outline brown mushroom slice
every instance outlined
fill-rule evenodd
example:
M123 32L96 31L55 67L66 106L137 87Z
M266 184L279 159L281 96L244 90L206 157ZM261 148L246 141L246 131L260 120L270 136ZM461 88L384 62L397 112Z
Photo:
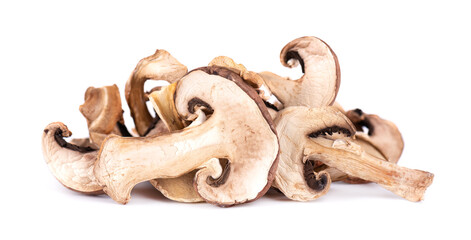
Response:
M397 163L403 151L404 143L402 136L396 125L392 122L381 118L377 115L364 113L361 109L355 109L347 112L346 115L353 123L358 131L362 132L363 127L368 128L368 133L358 133L357 138L362 141L372 144L384 155L389 162Z
M269 72L262 72L260 74L268 87L279 100L283 103L285 107L292 106L301 106L318 107L332 105L334 102L340 86L340 67L336 55L326 43L315 37L301 37L290 42L283 48L280 54L280 60L283 65L290 68L296 67L299 63L304 74L299 80L291 80L288 78L284 78Z
M274 106L278 111L284 107L282 103L274 96L260 75L254 72L247 70L244 65L235 63L234 59L224 56L220 56L213 59L207 66L218 66L228 68L232 71L236 73L247 83L251 86L256 89L262 99L266 102Z
M106 137L111 134L115 134L125 136L131 136L124 124L122 105L118 87L115 85L98 88L89 87L85 94L85 103L81 105L79 109L82 114L86 118L90 136L91 146L97 150Z
M269 188L273 179L276 166L279 147L277 137L266 109L260 108L264 103L256 96L256 92L244 83L239 76L225 69L200 69L190 73L178 82L175 99L177 111L184 120L195 118L195 107L202 106L212 111L211 117L198 126L188 128L152 138L125 138L111 135L103 144L94 171L97 178L104 187L104 191L114 200L121 203L128 203L132 189L137 183L158 178L174 178L200 168L195 177L194 184L199 195L208 202L222 206L229 206L255 200L262 196ZM203 168L211 158L225 158L229 160L229 170L220 176L210 168ZM230 72L226 78L212 74L224 71Z
M88 147L81 147L67 142L62 138L71 136L72 133L68 130L67 126L60 122L55 122L48 125L44 130L42 137L42 149L45 160L50 170L57 180L66 187L72 190L88 194L99 194L103 193L101 185L97 182L93 172L94 164L97 158L98 151Z
M137 65L126 84L125 91L125 96L131 112L131 115L134 121L137 131L140 136L144 136L153 128L156 123L156 121L148 111L146 103L146 95L144 91L144 85L147 80L164 80L171 83L177 81L187 73L187 68L179 62L166 51L164 50L157 50L154 54L139 61Z
M293 107L283 111L277 118L277 129L280 137L280 148L283 153L287 148L293 146L283 146L281 141L288 141L292 139L302 138L303 144L297 147L302 149L304 158L315 161L319 161L329 166L337 169L349 175L377 183L386 189L410 201L420 201L423 197L424 193L427 188L433 181L433 174L424 171L409 169L390 162L379 159L365 152L358 144L354 142L354 128L351 122L341 113L333 108L312 109L304 107ZM327 128L319 130L319 124L325 124ZM284 159L281 155L280 168ZM295 127L289 127L290 124ZM288 140L281 140L284 138Z

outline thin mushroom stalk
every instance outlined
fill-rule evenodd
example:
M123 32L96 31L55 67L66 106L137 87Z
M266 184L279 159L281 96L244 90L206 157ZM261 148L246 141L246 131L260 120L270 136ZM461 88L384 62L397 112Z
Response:
M256 92L248 86L242 91L244 84L236 74L229 74L227 79L213 73L229 70L220 68L195 70L179 81L176 92L175 103L178 113L185 119L194 119L195 107L203 107L212 112L211 117L199 125L152 138L124 138L117 136L110 136L104 141L94 168L95 175L107 194L116 201L123 204L129 202L131 189L138 183L158 178L175 178L199 168L195 176L194 185L199 195L208 202L222 206L230 206L255 200L262 196L271 185L276 167L279 146L275 131L267 112L260 109L263 103L260 99L256 100ZM203 167L212 158L224 158L229 160L229 171L218 178L214 171Z
M350 121L340 112L332 108L328 108L312 109L304 107L291 107L282 111L275 120L280 137L281 153L290 148L296 148L296 151L302 151L304 158L309 160L318 161L352 176L374 182L394 193L410 201L421 201L427 187L433 182L433 174L424 171L405 168L390 162L385 161L368 154L357 144L353 141L355 129ZM294 146L289 143L288 139L302 139L302 144ZM281 155L280 162L288 161L285 156ZM325 128L320 129L320 126Z

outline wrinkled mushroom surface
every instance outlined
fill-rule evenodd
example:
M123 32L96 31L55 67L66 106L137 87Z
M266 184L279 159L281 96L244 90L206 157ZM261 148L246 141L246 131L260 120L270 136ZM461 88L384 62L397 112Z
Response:
M44 158L50 170L57 180L66 187L72 190L88 194L99 194L103 193L102 188L96 179L93 173L93 169L97 156L98 151L88 147L82 147L69 143L62 138L69 137L73 134L68 130L67 126L60 122L55 122L50 124L44 129L42 137L42 147Z
M260 75L269 88L285 107L292 106L300 106L319 107L331 105L334 103L340 84L340 67L336 55L326 43L315 37L301 37L290 42L283 48L280 54L280 61L285 66L291 68L301 65L301 69L304 74L300 79L292 80L282 77L270 72L262 72Z
M166 51L164 50L157 50L154 54L139 61L137 65L126 84L125 91L125 96L131 112L131 115L134 121L137 131L140 136L144 136L148 134L157 123L158 119L154 119L148 111L146 103L146 95L144 91L144 85L147 80L164 80L171 83L178 80L187 73L187 68L179 62Z
M90 87L86 90L85 97L85 103L81 105L79 109L83 116L86 118L91 142L94 148L98 149L105 138L110 134L115 134L123 136L131 136L124 123L122 106L118 87L115 85L98 88Z
M180 80L175 93L175 104L178 112L184 120L196 119L195 111L200 108L207 110L212 115L200 125L173 132L152 138L125 138L117 136L109 136L102 146L94 170L96 177L104 187L104 191L117 202L124 203L129 202L131 190L137 183L157 178L175 178L199 168L201 168L195 175L194 185L199 195L208 202L222 206L229 206L254 200L262 196L271 185L276 167L279 146L275 131L267 112L259 107L265 105L258 97L256 92L242 81L238 75L224 68L213 68L196 69ZM210 167L204 167L211 158L228 159L229 169L222 177ZM220 177L224 180L217 181ZM226 74L226 78L220 76Z
M296 139L300 138L304 139L304 144L294 147L302 148L303 154L307 159L314 161L319 161L329 166L337 169L349 175L377 183L383 187L400 196L411 201L421 201L427 187L433 182L433 174L424 171L409 169L390 162L379 159L365 152L359 145L354 142L354 129L352 123L340 112L332 108L312 109L304 107L292 107L281 112L277 118L277 124L282 121L286 122L285 126L296 125L291 130L287 127L284 131L277 126L277 128L280 138ZM319 130L316 125L302 127L320 121L329 127ZM282 146L282 140L280 139L280 148L283 153L289 146ZM279 168L282 169L283 155L281 155ZM322 111L327 111L317 115L311 113ZM303 119L304 123L299 124L299 119Z

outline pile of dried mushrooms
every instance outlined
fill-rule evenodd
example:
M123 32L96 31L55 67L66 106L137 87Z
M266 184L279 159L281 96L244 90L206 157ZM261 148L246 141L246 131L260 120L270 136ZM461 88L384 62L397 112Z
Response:
M157 50L154 54L139 61L125 86L125 97L136 128L129 132L125 125L120 94L117 85L98 88L90 87L85 91L85 103L79 107L88 124L89 138L64 141L72 134L62 122L51 123L44 130L42 137L43 155L53 175L67 188L87 194L106 194L119 203L128 203L132 188L139 183L147 180L166 197L179 202L207 202L224 207L253 201L264 195L271 186L292 200L305 201L316 199L327 193L332 182L362 183L373 182L410 201L420 201L433 179L433 174L396 165L404 147L402 135L394 123L358 109L346 111L335 101L340 85L340 69L336 55L326 43L315 37L302 37L289 42L281 51L280 58L282 65L291 68L300 65L304 75L295 81L269 72L255 73L227 57L216 57L206 66L190 71L165 50ZM156 87L147 93L144 89L145 81L166 80L168 85ZM146 101L151 102L156 114L156 118L148 111Z

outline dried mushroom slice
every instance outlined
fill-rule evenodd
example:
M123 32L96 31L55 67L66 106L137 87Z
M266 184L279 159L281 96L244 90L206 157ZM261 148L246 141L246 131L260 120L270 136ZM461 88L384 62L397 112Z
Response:
M147 96L144 91L144 85L147 80L164 80L171 83L177 81L187 73L187 68L179 62L166 51L164 50L157 50L154 54L139 61L137 65L126 84L125 91L125 96L131 112L131 115L134 121L137 131L140 136L144 136L148 134L155 125L158 119L154 119L148 111L146 103L147 99Z
M329 108L288 107L278 113L275 123L279 138L280 144L280 161L273 185L291 199L301 201L315 200L328 192L331 182L330 174L326 170L327 167L318 159L314 159L304 153L304 149L308 144L312 137L323 139L326 141L343 136L347 137L352 135L354 128L349 122L344 120L344 116Z
M115 85L98 88L90 87L86 90L85 97L85 103L78 108L85 118L86 118L90 136L91 146L97 150L106 137L111 134L115 134L123 136L131 136L124 123L122 106L118 87Z
M281 63L285 66L291 68L296 67L299 63L304 74L300 79L292 80L288 78L284 78L270 72L263 72L259 74L272 92L286 107L291 106L298 106L319 107L331 105L334 103L340 84L340 67L336 55L326 43L315 37L303 37L294 40L287 44L282 50L280 54Z
M93 173L93 169L97 156L98 151L89 147L82 147L69 143L62 138L69 137L72 135L67 126L60 122L55 122L48 125L44 130L42 136L42 149L45 160L50 170L57 180L66 187L72 190L88 194L99 194L103 193L102 188L98 183Z
M426 189L433 182L433 174L424 171L409 169L377 158L364 151L358 144L354 142L354 129L352 123L341 113L333 108L325 108L315 109L303 107L292 107L280 113L276 120L277 128L280 138L280 148L282 153L292 146L284 146L281 142L290 142L282 138L291 139L303 138L303 144L294 147L301 148L304 158L315 161L319 161L329 166L337 169L351 176L374 182L394 193L410 201L419 201L422 199ZM327 128L319 130L318 124L313 123L325 124ZM282 167L281 163L285 159L282 154L280 160L280 170ZM290 126L290 124L295 127L282 127L285 126Z
M213 59L207 66L218 66L228 68L232 71L238 74L246 83L255 88L261 98L267 103L273 107L277 110L283 109L284 107L282 103L274 96L260 75L254 72L247 70L244 65L235 63L233 59L225 56L220 56Z
M266 109L260 109L264 104L257 96L255 91L240 80L239 76L224 68L206 68L193 71L178 81L175 97L176 110L184 120L196 119L196 109L202 106L211 111L211 116L199 125L151 138L125 138L117 136L109 136L102 145L94 170L95 176L104 187L104 191L114 200L121 203L128 203L132 189L137 183L158 178L175 178L199 168L195 176L194 185L199 195L208 202L222 206L229 206L255 200L262 196L271 185L276 169L279 146L277 137ZM228 159L229 170L220 172L209 163L212 158ZM220 76L227 72L227 79Z
M392 122L381 118L377 115L364 113L361 109L355 109L347 112L346 115L353 123L357 130L357 138L360 140L371 144L381 152L389 162L396 163L398 162L403 151L404 143L402 136L396 125ZM368 128L368 133L363 133L363 127Z

